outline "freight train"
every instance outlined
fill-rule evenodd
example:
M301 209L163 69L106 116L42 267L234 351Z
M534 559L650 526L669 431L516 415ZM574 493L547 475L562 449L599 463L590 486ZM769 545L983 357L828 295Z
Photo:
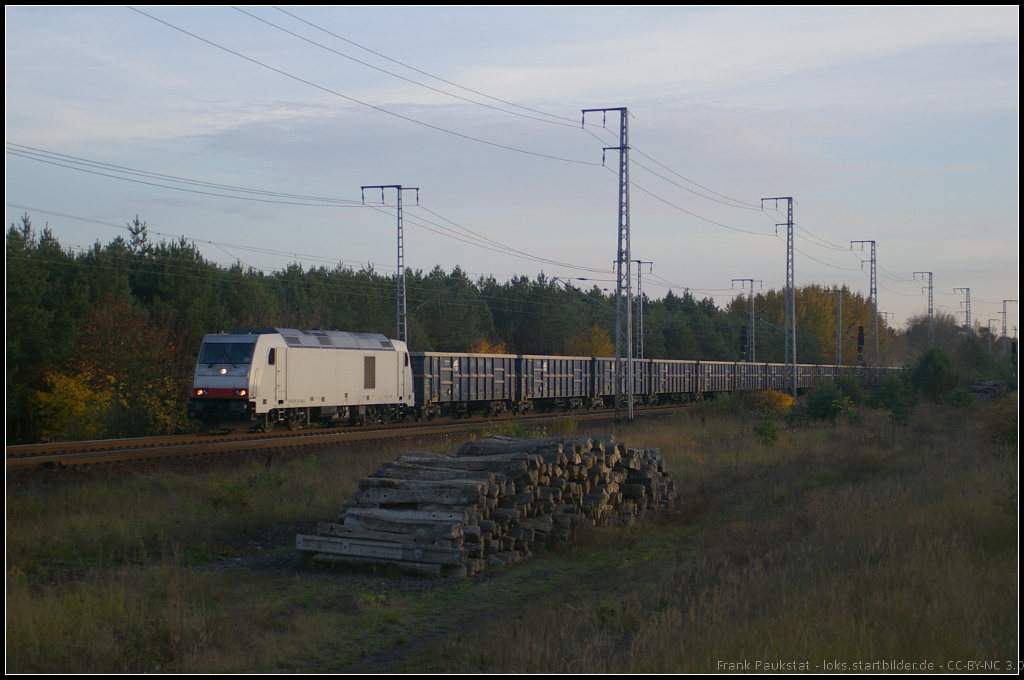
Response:
M595 357L409 352L406 343L378 334L280 328L238 328L229 333L206 335L201 346L188 405L188 415L210 429L245 429L269 431L281 423L296 431L310 424L353 424L451 416L464 416L615 407L615 358ZM785 364L679 360L634 359L632 376L635 405L693 402L723 392L790 389L793 381ZM806 390L819 381L831 381L852 373L871 383L892 369L798 364L796 370L797 390Z

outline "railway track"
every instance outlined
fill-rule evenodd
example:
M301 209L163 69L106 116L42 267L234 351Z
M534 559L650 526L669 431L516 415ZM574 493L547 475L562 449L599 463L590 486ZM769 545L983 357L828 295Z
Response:
M367 441L415 436L472 432L513 418L507 417L492 419L477 418L422 423L410 422L348 428L322 428L293 432L282 431L262 434L234 433L223 435L190 435L10 446L6 447L6 469L10 471L45 466L72 466L151 459L287 448L320 444ZM520 416L518 420L533 425L544 425L568 418L578 421L597 421L614 419L614 412L609 410L596 412L548 413ZM635 417L662 415L680 411L680 405L637 408Z

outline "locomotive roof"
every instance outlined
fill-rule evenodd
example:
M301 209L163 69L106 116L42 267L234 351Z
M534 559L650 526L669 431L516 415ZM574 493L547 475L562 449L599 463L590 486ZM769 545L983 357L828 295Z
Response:
M297 347L329 347L349 349L396 351L392 341L383 334L314 329L306 330L287 328L234 328L230 334L208 336L204 340L225 342L238 341L237 336L254 335L281 335L288 346Z

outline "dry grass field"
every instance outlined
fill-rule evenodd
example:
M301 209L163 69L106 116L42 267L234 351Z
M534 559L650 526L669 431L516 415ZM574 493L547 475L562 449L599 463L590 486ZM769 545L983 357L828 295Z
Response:
M751 418L717 415L639 421L614 433L631 446L660 447L681 490L676 506L635 527L593 529L524 563L463 581L433 581L392 572L321 567L294 556L293 535L337 514L343 500L353 496L357 479L402 451L376 449L196 476L153 475L119 480L21 484L11 477L7 491L7 670L11 672L706 672L748 670L882 670L880 662L930 663L935 670L965 670L969 661L1016 667L1018 629L1017 446L990 440L987 414L922 404L907 427L895 427L883 413L866 410L835 425L780 429L774 444L760 444Z

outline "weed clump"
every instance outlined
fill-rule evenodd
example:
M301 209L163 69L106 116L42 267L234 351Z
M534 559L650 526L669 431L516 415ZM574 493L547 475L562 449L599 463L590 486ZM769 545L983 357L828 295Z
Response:
M763 446L769 446L773 444L777 441L779 435L778 430L773 418L768 413L764 413L758 421L754 425L753 429L759 443Z
M740 415L746 412L743 401L740 397L730 393L717 394L712 398L699 402L696 407L692 410L693 414L699 417L704 421L710 416L736 415Z
M1013 392L1001 399L991 402L980 409L978 415L982 430L990 442L997 445L1016 446L1018 442L1018 412L1017 393Z

